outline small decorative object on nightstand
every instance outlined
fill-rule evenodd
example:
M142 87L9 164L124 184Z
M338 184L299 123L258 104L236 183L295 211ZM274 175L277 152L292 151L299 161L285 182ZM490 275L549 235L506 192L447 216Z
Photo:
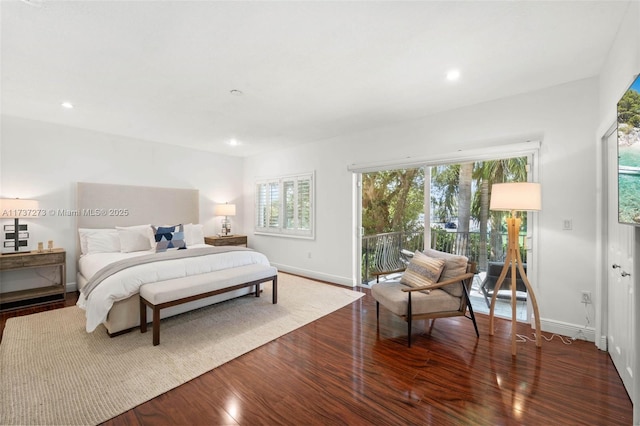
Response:
M214 210L214 214L218 216L224 216L222 223L220 236L231 236L231 224L228 218L230 216L235 216L236 212L236 208L235 204L220 204L215 206Z
M27 224L20 224L19 219L32 219L40 217L41 211L38 207L38 201L34 200L22 199L0 199L0 215L2 219L14 219L14 225L4 225L3 230L3 245L2 250L3 254L16 254L29 252L29 233Z
M7 271L39 268L46 267L60 267L59 283L54 283L48 286L8 292L0 293L0 311L8 310L19 307L49 303L64 300L66 291L66 252L60 248L55 248L50 251L40 253L36 251L22 253L0 257L0 271Z
M232 236L215 236L205 237L205 243L210 245L217 246L242 246L247 247L247 235L234 235Z

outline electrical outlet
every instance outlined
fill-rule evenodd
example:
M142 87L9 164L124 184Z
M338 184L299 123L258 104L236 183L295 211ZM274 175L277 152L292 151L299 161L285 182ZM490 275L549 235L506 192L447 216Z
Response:
M584 290L581 294L581 303L590 304L592 303L591 296L591 292L585 291Z

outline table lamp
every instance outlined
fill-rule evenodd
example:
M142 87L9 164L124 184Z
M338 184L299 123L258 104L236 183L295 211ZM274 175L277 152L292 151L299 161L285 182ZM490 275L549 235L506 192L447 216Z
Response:
M541 336L540 319L537 302L533 290L524 270L521 257L519 243L519 232L522 220L516 216L516 211L541 211L541 192L540 183L518 182L516 183L504 183L492 185L490 205L490 210L497 211L511 211L511 216L506 219L508 234L507 254L502 271L495 286L491 302L489 321L490 335L494 335L494 310L498 292L508 272L510 272L511 284L511 296L512 314L511 343L512 355L516 356L516 267L525 285L534 311L536 331L536 346L541 348Z
M215 206L214 210L214 214L218 216L224 216L224 219L222 221L221 236L230 236L231 229L231 225L228 216L235 216L236 212L236 208L235 204L230 204L226 203L224 204L220 204Z
M34 200L15 198L17 199L0 199L0 219L14 219L13 232L11 232L11 225L5 225L4 229L5 233L5 240L3 243L3 249L13 247L13 251L3 252L3 254L15 254L20 253L20 248L28 248L28 241L29 235L27 225L18 223L20 218L27 218L31 219L39 217L38 201Z

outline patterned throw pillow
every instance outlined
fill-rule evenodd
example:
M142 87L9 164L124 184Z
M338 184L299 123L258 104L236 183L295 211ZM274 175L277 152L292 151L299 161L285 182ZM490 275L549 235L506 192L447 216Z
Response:
M445 262L445 266L440 278L443 281L461 276L466 273L467 268L468 258L464 256L450 254L434 250L429 248L424 250L423 253L427 256L444 260ZM440 288L455 297L461 297L463 293L462 287L459 282Z
M445 265L445 261L427 256L417 250L401 278L400 283L413 287L421 287L436 283L439 279Z
M156 244L156 252L163 252L168 250L181 249L186 249L184 226L181 224L176 226L164 227L152 227L154 232Z

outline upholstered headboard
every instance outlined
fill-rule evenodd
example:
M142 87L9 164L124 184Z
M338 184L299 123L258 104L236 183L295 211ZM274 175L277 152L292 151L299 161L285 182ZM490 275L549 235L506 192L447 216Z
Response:
M77 182L77 217L76 228L108 228L116 226L127 226L145 224L156 224L199 223L199 191L195 189L164 188ZM77 249L78 256L81 251Z

